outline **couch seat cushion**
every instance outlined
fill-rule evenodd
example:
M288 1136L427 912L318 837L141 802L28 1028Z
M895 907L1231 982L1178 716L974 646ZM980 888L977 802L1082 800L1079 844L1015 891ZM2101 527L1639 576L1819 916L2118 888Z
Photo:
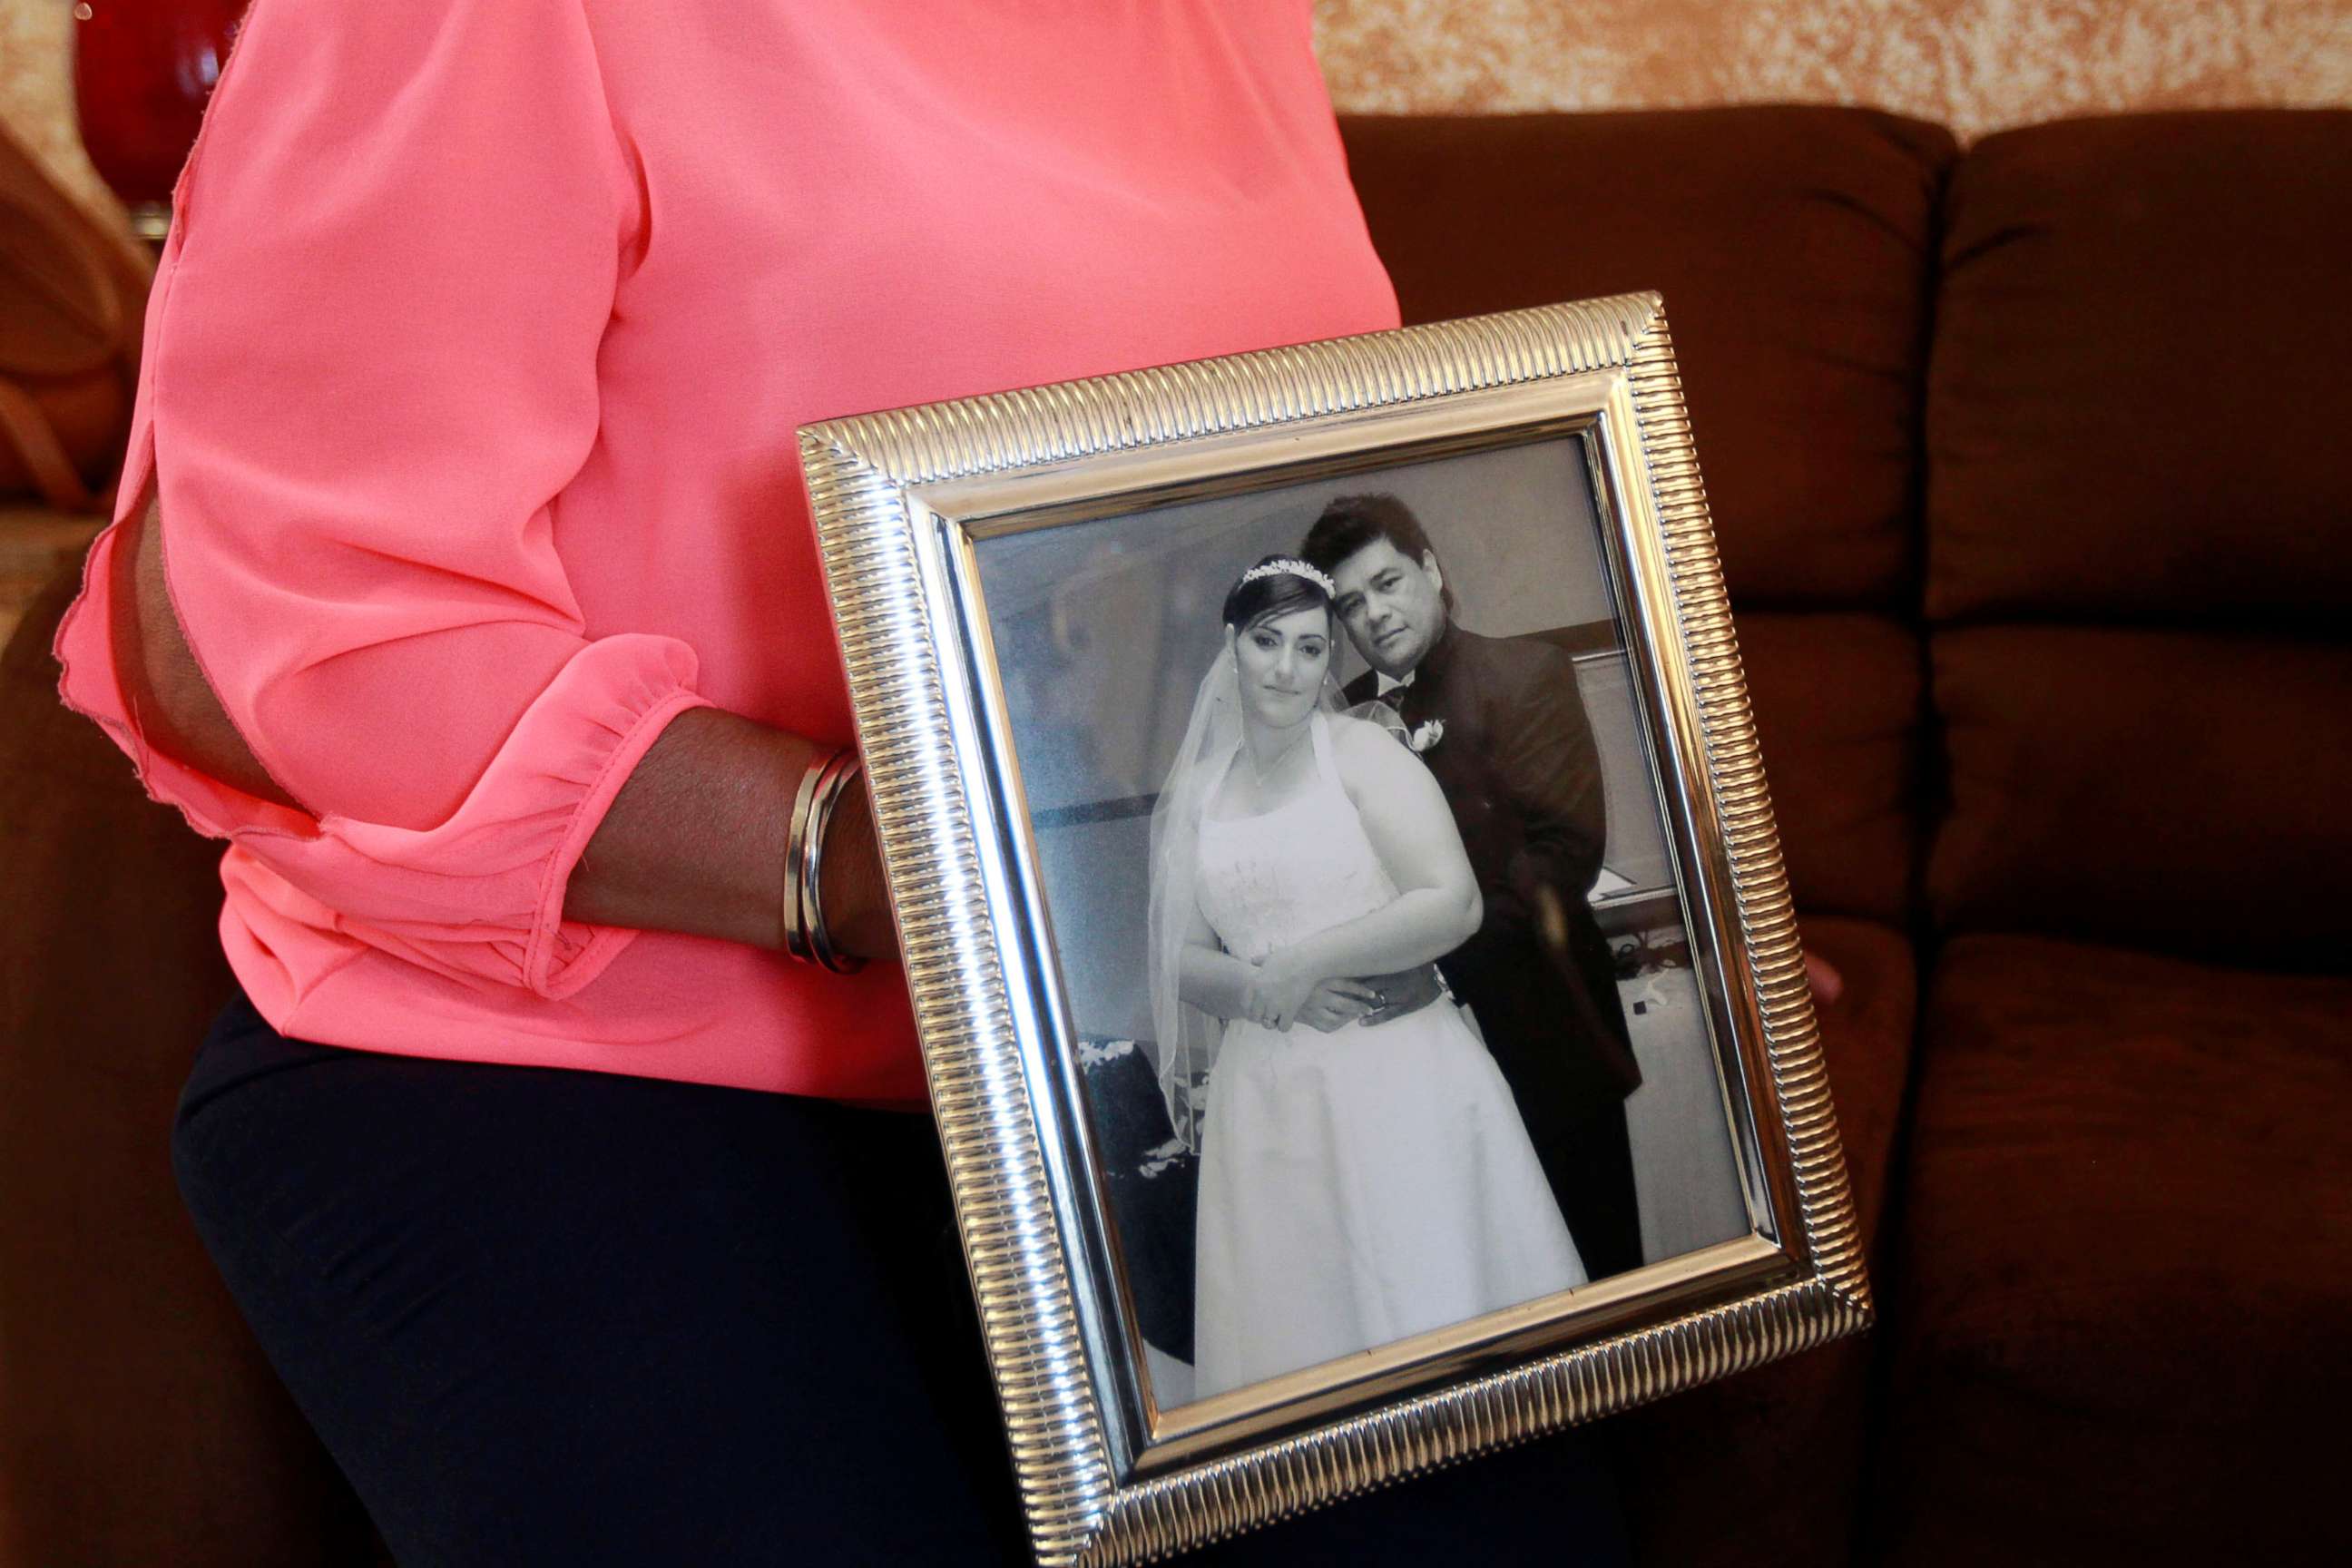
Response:
M1893 1363L1882 1495L1883 1560L1912 1564L2000 1562L2156 1563L2352 1561L2352 1516L2330 1506L2342 1469L2336 1432L2352 1401L2352 1359L2343 1344L2352 1295L2352 980L2242 972L2053 940L1990 935L1951 942L1931 973L1895 1275L1885 1293Z
M1849 1560L1865 1440L1865 1402L1876 1335L1853 1338L1689 1392L1603 1425L1619 1451L1627 1512L1641 1561L1725 1568L1804 1567ZM1915 1020L1915 972L1910 944L1893 931L1871 921L1808 916L1801 922L1805 944L1838 967L1847 985L1843 999L1820 1010L1823 1049L1864 1237L1875 1238L1882 1226L1892 1149L1907 1078Z

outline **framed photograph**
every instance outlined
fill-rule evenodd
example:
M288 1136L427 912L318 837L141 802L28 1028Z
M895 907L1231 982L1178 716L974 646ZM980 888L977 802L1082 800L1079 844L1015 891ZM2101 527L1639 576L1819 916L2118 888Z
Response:
M1868 1323L1869 1293L1769 800L1661 300L1644 293L1466 320L824 422L800 437L972 1286L1040 1562L1137 1563L1812 1346Z

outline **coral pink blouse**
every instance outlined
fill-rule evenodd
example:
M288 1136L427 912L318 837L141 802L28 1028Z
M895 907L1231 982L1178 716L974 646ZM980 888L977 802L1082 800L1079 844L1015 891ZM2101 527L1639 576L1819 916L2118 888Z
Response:
M110 647L106 533L58 641L67 701L108 727L155 795L228 841L221 932L230 963L262 1014L284 1034L380 1051L622 1072L845 1098L919 1100L923 1089L900 975L888 965L844 980L740 944L564 921L565 880L624 779L668 719L706 702L832 742L853 732L798 467L794 428L815 418L1394 325L1394 295L1367 238L1311 45L1308 0L790 0L676 5L611 0L258 0L189 163L152 296L122 516L154 477L167 523L167 579L192 647L229 716L304 814L269 805L149 751L121 695Z

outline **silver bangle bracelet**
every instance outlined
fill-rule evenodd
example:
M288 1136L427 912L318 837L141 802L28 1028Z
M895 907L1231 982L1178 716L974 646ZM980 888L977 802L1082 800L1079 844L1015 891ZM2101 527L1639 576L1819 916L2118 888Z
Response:
M854 973L865 961L842 953L835 947L823 909L821 871L823 849L835 809L846 788L863 773L863 765L855 749L845 747L809 764L796 791L785 852L783 922L786 952L792 956L839 973Z

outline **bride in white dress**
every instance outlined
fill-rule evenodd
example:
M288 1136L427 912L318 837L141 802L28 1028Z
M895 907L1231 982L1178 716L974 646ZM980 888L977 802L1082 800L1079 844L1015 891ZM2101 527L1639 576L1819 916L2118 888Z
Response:
M1153 815L1151 978L1158 1064L1178 1128L1200 1151L1195 1330L1197 1396L1220 1393L1585 1283L1587 1278L1504 1080L1459 1006L1438 986L1432 964L1477 929L1481 900L1447 802L1420 758L1381 726L1331 711L1332 585L1305 563L1272 556L1248 572L1225 600L1226 645L1202 685L1184 745Z

